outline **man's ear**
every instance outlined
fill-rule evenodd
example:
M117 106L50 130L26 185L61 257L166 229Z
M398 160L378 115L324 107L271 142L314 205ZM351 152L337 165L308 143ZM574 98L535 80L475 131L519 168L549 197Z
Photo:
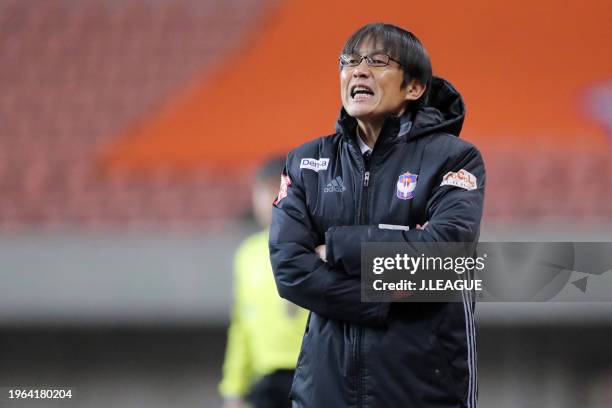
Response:
M419 82L414 79L411 79L406 86L406 92L405 101L413 101L417 100L422 96L426 89L426 85Z

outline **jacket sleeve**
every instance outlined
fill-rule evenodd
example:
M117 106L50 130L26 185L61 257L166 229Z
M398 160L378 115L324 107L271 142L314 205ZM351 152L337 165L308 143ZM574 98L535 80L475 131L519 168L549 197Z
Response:
M389 308L389 303L361 302L361 285L359 277L352 277L322 261L315 252L315 247L324 243L317 238L306 202L305 192L298 174L291 171L291 153L282 176L281 190L274 204L269 240L270 256L278 291L280 296L304 308L326 317L338 320L368 325L381 325L386 319Z
M426 214L428 224L424 230L412 229L407 231L382 229L374 225L341 226L330 228L326 233L326 241L327 261L330 265L341 269L350 276L360 276L361 270L361 244L368 242L477 242L483 210L485 179L485 170L481 154L475 147L471 146L452 158L447 166L443 166L431 196L427 203ZM476 188L465 188L442 182L444 178L449 172L458 172L463 169L476 177Z

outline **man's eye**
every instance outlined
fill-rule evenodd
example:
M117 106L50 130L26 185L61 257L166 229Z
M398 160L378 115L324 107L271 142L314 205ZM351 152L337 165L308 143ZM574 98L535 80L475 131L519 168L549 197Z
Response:
M386 55L383 55L378 54L370 56L370 60L372 64L381 65L385 65L388 63L388 59Z
M354 66L359 64L362 58L358 55L350 54L343 54L340 59L341 64L343 65L350 66Z

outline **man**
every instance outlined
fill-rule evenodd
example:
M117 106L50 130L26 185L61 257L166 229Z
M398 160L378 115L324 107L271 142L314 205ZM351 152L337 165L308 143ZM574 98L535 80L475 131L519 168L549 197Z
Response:
M238 249L235 258L234 303L231 323L228 333L228 343L223 370L223 378L219 388L224 400L224 408L283 408L291 406L288 396L299 351L299 346L308 312L279 297L275 285L270 264L268 248L268 227L270 223L272 208L270 204L277 190L279 175L284 167L284 160L279 158L269 161L258 170L253 187L252 201L255 219L264 230L247 238Z
M340 58L340 88L343 107L334 134L306 143L289 153L274 210L269 245L277 287L281 296L311 311L305 332L291 392L293 407L371 407L448 408L475 407L477 391L472 293L464 293L461 303L413 303L361 302L360 281L361 242L477 242L483 205L485 173L481 155L473 145L458 138L464 118L464 105L458 92L447 82L432 75L430 60L420 41L410 32L390 24L371 24L361 28L348 39ZM470 184L460 183L458 175L469 178Z

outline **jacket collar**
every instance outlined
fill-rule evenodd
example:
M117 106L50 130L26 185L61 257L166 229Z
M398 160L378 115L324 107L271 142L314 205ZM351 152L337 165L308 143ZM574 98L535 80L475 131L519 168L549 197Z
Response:
M385 121L381 133L381 137L391 140L408 135L412 127L411 114L408 113L400 117L388 117ZM357 121L346 112L344 108L342 108L336 125L336 131L345 137L351 139L356 136Z

